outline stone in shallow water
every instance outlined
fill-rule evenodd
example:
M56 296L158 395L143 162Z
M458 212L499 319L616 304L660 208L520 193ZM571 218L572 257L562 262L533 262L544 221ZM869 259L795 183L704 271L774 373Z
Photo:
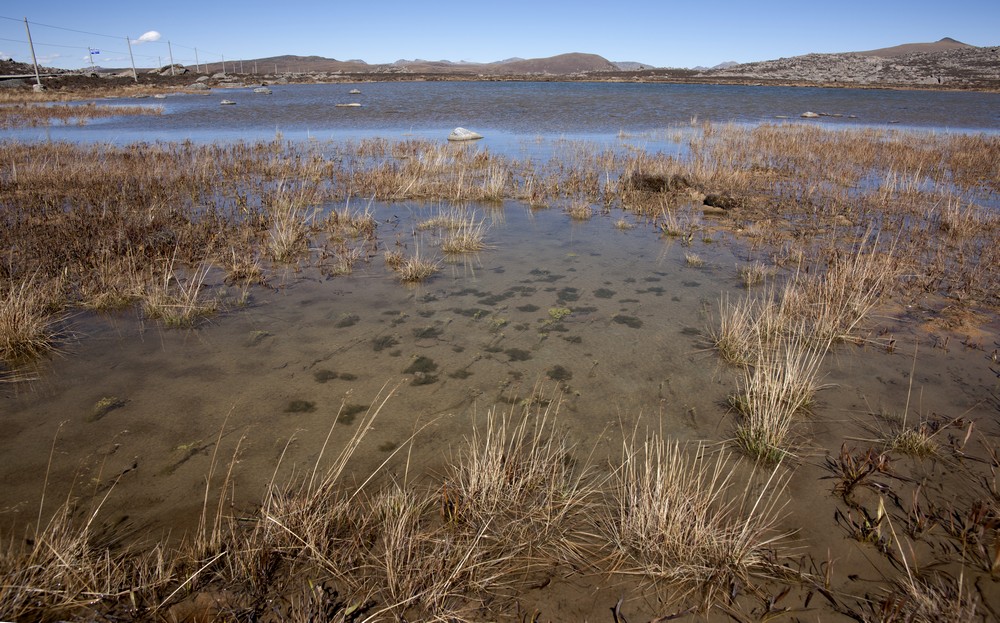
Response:
M456 127L448 136L448 141L466 141L482 139L482 135L461 127Z

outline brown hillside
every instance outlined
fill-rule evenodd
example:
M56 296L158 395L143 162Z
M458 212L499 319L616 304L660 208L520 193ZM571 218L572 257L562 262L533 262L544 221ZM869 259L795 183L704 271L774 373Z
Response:
M341 61L334 59L315 56L282 55L245 61L252 63L256 61L260 71L268 73L274 72L276 65L278 73L333 72L357 73L371 71L371 66L363 62L355 61Z
M926 43L909 43L890 47L858 52L854 52L854 54L887 58L902 56L917 53L935 53L950 50L975 48L975 47L947 37L938 41Z

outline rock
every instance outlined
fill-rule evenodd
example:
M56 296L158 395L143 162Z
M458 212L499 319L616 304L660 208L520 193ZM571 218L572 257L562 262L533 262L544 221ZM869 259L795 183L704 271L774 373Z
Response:
M717 194L707 194L703 201L704 205L728 211L734 209L741 207L741 202L740 200L730 196Z
M228 99L224 99L220 101L220 105L234 105L237 103Z
M355 88L356 89L351 89L349 92L349 94L354 94L354 95L358 94L362 94L360 90Z
M717 216L726 214L726 210L717 207L705 206L702 211L704 216Z
M5 80L0 80L0 88L8 88L21 87L27 85L28 81L24 79L9 79Z
M259 86L261 87L254 88L253 91L256 94L265 94L269 95L272 94L272 90L265 86Z
M802 113L800 116L803 118L817 118L821 116L817 113L809 111Z
M32 90L35 92L44 92L46 89L44 85L36 83L36 84L32 85Z
M353 103L339 103L335 104L335 107L360 107L361 105L362 104L355 102L351 102Z
M627 186L632 190L648 192L671 192L683 190L690 188L691 184L685 176L676 174L670 175L659 175L643 174L636 172L627 181Z
M219 72L212 75L211 78L215 80L223 80L227 79L227 75L225 73Z
M446 137L450 141L466 141L482 139L484 137L477 133L461 127L457 127Z
M203 82L195 82L188 86L188 89L195 90L204 91L208 91L212 88Z
M210 79L209 76L200 76L196 81L197 83L201 83L206 82Z

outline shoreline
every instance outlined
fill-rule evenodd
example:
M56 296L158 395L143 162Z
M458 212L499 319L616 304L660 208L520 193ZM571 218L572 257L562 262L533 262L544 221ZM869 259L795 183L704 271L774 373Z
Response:
M332 74L325 72L288 72L276 74L228 74L226 79L212 79L213 74L191 72L176 76L162 76L158 74L139 74L138 84L130 77L92 77L84 73L73 73L45 78L42 83L51 85L45 91L62 93L80 90L81 98L90 90L104 88L155 87L174 87L189 85L198 79L208 77L209 86L223 85L235 79L248 84L272 84L281 80L293 83L341 84L383 82L520 82L528 83L571 82L622 84L684 84L718 86L745 86L871 90L1000 93L1000 80L993 83L949 84L934 85L895 83L816 82L797 80L746 78L721 78L682 76L646 70L639 72L611 72L606 74L566 75L471 75L463 73L424 73L402 74L373 73ZM10 87L10 93L30 91L31 83L20 87ZM35 81L23 78L27 83Z

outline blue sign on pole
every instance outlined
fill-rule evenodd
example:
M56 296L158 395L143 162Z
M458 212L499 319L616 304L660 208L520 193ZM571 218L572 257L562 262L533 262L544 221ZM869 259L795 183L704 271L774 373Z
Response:
M100 51L96 49L89 49L89 51L91 55L100 54Z

